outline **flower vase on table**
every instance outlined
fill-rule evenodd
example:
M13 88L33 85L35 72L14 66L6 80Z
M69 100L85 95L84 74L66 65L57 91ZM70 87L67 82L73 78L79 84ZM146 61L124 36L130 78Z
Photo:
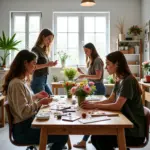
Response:
M71 94L70 90L66 90L67 94L67 98L72 98L72 94Z
M150 73L149 75L150 71L150 61L146 61L142 63L142 67L144 71L145 77L146 82L150 82Z
M84 96L77 96L78 104L79 107L83 101L84 102L86 97Z

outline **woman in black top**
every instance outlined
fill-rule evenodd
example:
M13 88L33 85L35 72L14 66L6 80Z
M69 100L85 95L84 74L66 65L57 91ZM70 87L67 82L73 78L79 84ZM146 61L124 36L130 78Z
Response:
M49 48L51 45L54 38L54 34L49 30L47 29L43 29L40 33L36 43L34 47L32 49L33 52L37 54L38 58L35 73L34 71L33 78L31 83L31 87L34 93L37 93L43 90L47 92L48 94L52 95L52 92L50 87L47 82L47 77L49 73L48 68L49 67L55 66L57 63L57 61L53 62L54 61L49 61L49 60L48 56L50 51Z
M145 120L144 111L141 99L141 96L142 92L137 80L136 79L132 74L130 70L124 55L119 51L117 51L111 53L107 55L106 60L106 70L107 70L109 74L115 74L117 79L112 93L110 97L106 100L98 102L92 103L86 101L85 103L84 101L81 107L85 109L98 109L114 111L120 111L134 124L134 128L129 129L125 129L125 133L127 146L130 145L140 145L144 140L145 134L144 136L145 130ZM109 136L105 135L99 136L101 135L93 135L91 138L92 143L95 147L98 150L113 150L117 145L117 137L115 136Z

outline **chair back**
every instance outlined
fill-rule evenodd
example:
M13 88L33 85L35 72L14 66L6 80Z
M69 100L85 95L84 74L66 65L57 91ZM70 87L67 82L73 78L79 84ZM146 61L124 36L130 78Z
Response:
M143 143L143 147L147 145L149 140L149 135L150 121L150 109L149 109L146 107L144 107L144 112L146 119L146 128L145 133L146 131L145 136L145 142Z
M17 145L13 138L12 133L13 121L13 117L10 111L10 109L8 101L7 102L6 100L4 105L6 109L8 119L9 129L9 138L12 144Z

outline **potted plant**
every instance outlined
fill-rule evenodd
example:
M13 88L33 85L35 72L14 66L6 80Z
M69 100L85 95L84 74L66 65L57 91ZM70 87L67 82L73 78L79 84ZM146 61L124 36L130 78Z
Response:
M92 95L96 89L95 85L94 87L94 82L88 82L90 83L84 82L79 82L81 83L76 83L76 85L72 87L70 91L72 95L76 95L78 100L78 103L79 107L80 105L85 99L88 95Z
M119 32L119 41L123 41L125 39L124 28L124 20L125 19L121 18L118 20L118 24L115 26L118 28Z
M133 39L136 40L138 39L138 35L140 35L142 31L142 28L138 27L140 26L134 25L130 27L129 30L129 34L132 34L133 35Z
M142 65L142 67L144 71L145 77L147 82L150 82L150 77L149 73L150 69L150 61L146 61L148 62L143 62Z
M77 70L74 68L64 68L64 75L69 79L67 80L71 80L72 81L77 73Z
M0 38L0 50L4 51L3 52L3 56L0 56L2 64L2 67L6 67L6 60L10 53L9 51L12 50L18 50L16 46L22 41L19 41L15 40L15 38L16 34L13 34L12 37L9 38L8 36L7 38L4 32L5 31L2 31L2 36Z
M57 53L59 57L61 64L62 68L64 68L66 63L67 58L69 58L69 56L66 52L62 51L58 51Z

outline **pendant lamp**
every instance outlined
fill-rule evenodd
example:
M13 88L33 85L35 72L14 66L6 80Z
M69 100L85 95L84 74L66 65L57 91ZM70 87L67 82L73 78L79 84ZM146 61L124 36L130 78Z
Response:
M94 0L82 0L80 5L83 6L87 7L94 6L96 4Z

